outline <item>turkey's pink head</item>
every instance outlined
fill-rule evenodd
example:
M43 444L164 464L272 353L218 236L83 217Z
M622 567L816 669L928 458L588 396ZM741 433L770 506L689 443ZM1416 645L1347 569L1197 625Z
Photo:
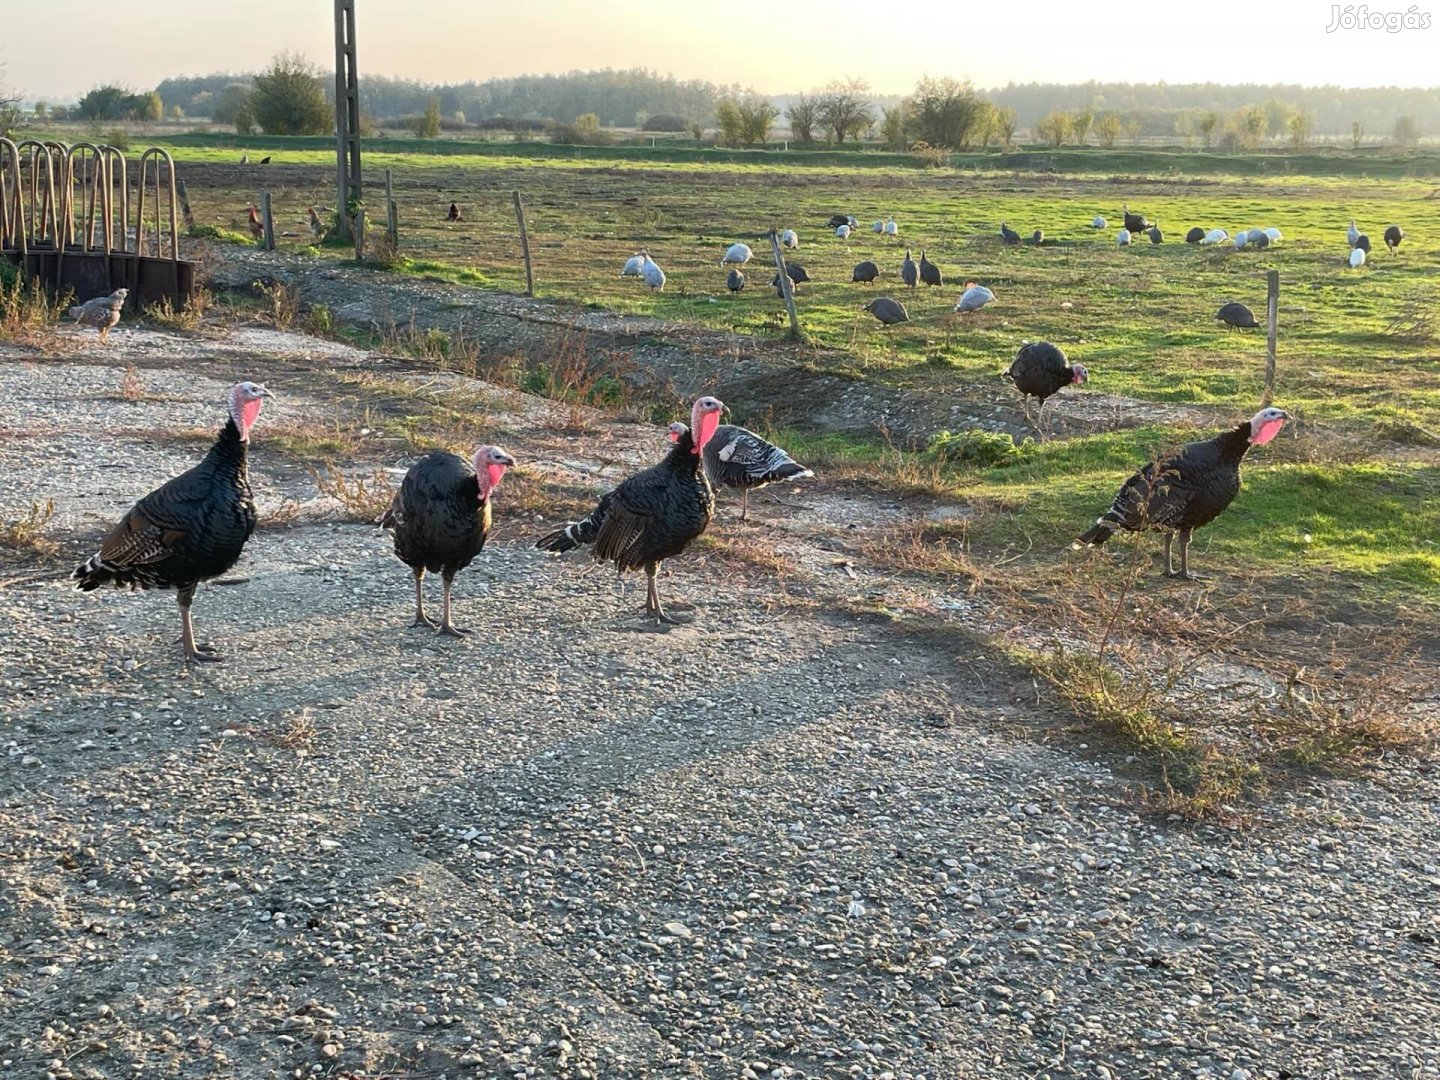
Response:
M1278 434L1290 417L1284 410L1271 407L1262 410L1255 415L1250 422L1251 432L1249 442L1253 445L1264 445L1273 439Z
M263 399L273 396L263 385L248 381L241 381L232 388L229 399L229 414L239 431L241 441L248 441L250 432L260 413Z
M683 436L688 433L688 428L685 424L678 422L673 422L668 426L667 433L668 440L674 443L678 443Z
M1088 371L1082 364L1076 364L1071 367L1072 377L1072 383L1076 385L1084 384L1088 379Z
M515 466L515 459L499 446L483 445L475 451L473 462L482 499L487 498L492 491L499 486L508 468Z
M693 453L700 454L703 448L718 428L723 404L719 399L712 396L705 396L696 400L692 408L691 430L694 434L694 442Z

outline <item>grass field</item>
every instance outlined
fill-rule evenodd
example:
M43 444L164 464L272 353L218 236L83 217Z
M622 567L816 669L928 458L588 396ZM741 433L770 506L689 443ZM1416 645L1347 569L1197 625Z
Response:
M1291 411L1302 434L1256 453L1247 472L1248 492L1203 539L1211 566L1238 559L1281 575L1336 571L1392 597L1440 586L1434 442L1440 430L1440 360L1434 320L1440 293L1440 202L1434 180L1406 178L1391 158L1372 162L1380 177L1288 174L1270 162L1234 158L1234 175L1211 174L1208 155L1179 155L1157 175L1153 152L1072 154L1086 168L1062 175L989 166L929 171L880 162L847 166L486 156L439 156L401 152L366 157L369 205L378 205L380 169L392 169L407 272L507 291L524 288L510 191L524 193L539 296L771 338L783 332L783 306L771 288L766 229L796 228L802 245L792 256L815 278L796 293L802 325L816 349L806 362L899 387L951 394L993 383L1023 339L1053 340L1092 372L1088 389L1157 403L1213 405L1229 422L1252 413L1263 389L1264 332L1228 332L1212 320L1222 302L1241 299L1263 317L1266 270L1279 269L1282 283L1276 402ZM946 466L936 481L985 510L967 529L966 545L995 554L1072 534L1106 504L1119 481L1151 452L1192 433L1160 425L1031 448L1001 468ZM243 231L244 209L268 185L285 246L343 259L344 251L310 248L304 208L335 201L319 147L275 151L280 168L240 170L231 148L175 144L180 163L212 163L190 192L199 222ZM1182 243L1191 225L1230 229L1276 226L1285 238L1267 252L1220 250ZM911 294L897 279L905 248L926 252L945 274L946 286ZM1118 249L1114 235L1125 203L1161 224L1167 241ZM669 275L662 295L617 276L624 259L644 246ZM729 295L719 257L736 240L756 250L745 293ZM813 433L787 432L785 437L836 464L884 453L861 445L815 444ZM903 299L913 322L882 328L860 309L878 294ZM951 306L968 279L991 286L998 300L979 314L954 316ZM1375 244L1366 268L1350 270L1344 228L1353 216ZM853 213L863 226L846 242L822 225L832 213ZM849 283L851 268L865 258L880 265L883 279L873 287ZM1018 249L1001 246L996 232L1002 219L1028 239ZM1379 238L1393 221L1408 237L1394 256ZM874 235L870 222L894 215L900 238ZM442 220L451 200L463 207L464 222ZM1111 221L1104 233L1088 227L1096 213ZM1317 174L1337 156L1312 155ZM1189 157L1202 164L1194 173L1178 171ZM1036 227L1045 232L1043 246L1027 242Z

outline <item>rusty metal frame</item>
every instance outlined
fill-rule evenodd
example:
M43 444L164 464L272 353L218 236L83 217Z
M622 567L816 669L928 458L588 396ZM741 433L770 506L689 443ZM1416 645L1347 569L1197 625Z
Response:
M172 263L179 263L178 197L176 190L175 166L171 156L165 149L152 147L143 152L139 160L137 182L138 192L136 222L136 255L145 255L145 203L150 160L156 160L154 181L155 217L154 248L156 257L164 257L161 227L161 158L163 160L168 177L170 256Z
M63 176L64 155L68 152L68 145L31 139L20 142L17 146L21 152L29 151L28 158L22 158L22 165L28 164L29 202L28 226L30 243L43 245L47 240L58 248L60 243L59 198L56 186L56 160L58 156ZM42 161L44 170L42 187L41 167Z
M0 138L0 248L16 247L23 257L27 250L27 234L23 200L24 183L21 173L21 160L17 144L8 138Z

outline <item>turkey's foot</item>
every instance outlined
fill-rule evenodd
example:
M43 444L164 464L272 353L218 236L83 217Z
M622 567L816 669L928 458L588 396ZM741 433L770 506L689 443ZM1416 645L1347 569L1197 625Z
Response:
M442 635L462 638L471 634L473 631L468 628L462 628L448 622L441 624L438 628L438 633Z
M413 628L418 628L422 627L434 630L438 630L440 626L424 614L420 612L408 627Z
M1202 576L1183 570L1177 571L1171 570L1167 570L1165 575L1168 579L1191 582L1196 582L1204 580Z

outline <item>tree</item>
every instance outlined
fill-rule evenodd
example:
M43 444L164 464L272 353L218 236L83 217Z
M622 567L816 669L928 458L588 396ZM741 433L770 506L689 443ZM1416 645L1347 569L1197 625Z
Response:
M1072 129L1076 143L1081 145L1085 144L1094 122L1094 117L1092 109L1086 108L1075 112L1072 118Z
M1295 149L1303 149L1307 144L1311 129L1311 118L1306 112L1297 110L1289 117L1288 126L1291 144Z
M918 81L912 99L912 126L917 137L933 147L965 150L974 142L983 140L988 119L989 105L978 97L970 84L950 78L934 79L927 76Z
M1102 147L1112 150L1121 132L1122 126L1119 117L1114 112L1106 112L1099 117L1096 126L1096 133L1097 137Z
M871 105L864 95L869 91L869 85L862 79L851 78L831 82L819 97L817 113L820 124L829 131L837 144L843 144L848 135L858 139L874 121Z
M801 93L791 104L785 112L793 136L800 142L807 145L813 143L815 130L820 124L818 100L813 96Z
M1240 111L1235 120L1235 130L1241 146L1249 151L1256 148L1266 129L1267 119L1265 110L1259 107L1251 106Z
M881 125L881 133L883 141L888 148L895 151L903 151L907 145L907 115L910 105L907 99L892 107L884 110Z
M49 111L49 107L47 102L43 100L39 100L35 102L33 113L36 119L43 120L47 117Z
M139 119L151 122L158 122L164 120L164 107L162 98L157 92L152 91L147 94L140 96Z
M1212 137L1220 121L1220 117L1218 112L1211 110L1203 113L1199 118L1196 125L1201 134L1203 148L1208 150L1211 146Z
M431 96L427 104L424 115L414 121L413 130L417 138L424 139L435 139L439 137L441 128L440 123L440 110L439 97ZM576 123L579 127L579 118Z
M173 120L179 120L185 118L185 113L183 109L180 105L176 104L170 107L169 112L169 117Z
M1138 145L1142 129L1142 123L1138 117L1132 116L1125 120L1124 125L1124 130L1129 137L1132 145Z
M1406 147L1412 147L1418 144L1420 134L1418 125L1412 117L1407 115L1402 115L1395 120L1392 131L1392 140L1397 146Z
M1038 121L1035 127L1035 132L1038 137L1053 148L1060 148L1072 135L1072 120L1069 114L1058 110L1053 110Z
M743 141L747 147L758 143L763 145L768 140L773 123L779 115L779 111L768 99L758 95L751 95L739 103Z
M104 85L93 89L81 98L77 106L78 115L84 119L100 121L114 121L132 118L143 104L143 99L122 87L114 85Z
M728 98L721 101L716 107L716 122L720 132L721 141L730 146L740 146L744 133L744 120L739 103L734 98Z
M994 129L999 133L1006 147L1012 145L1016 121L1016 113L1013 107L1005 106L993 110Z
M224 124L237 124L237 116L243 111L249 111L253 120L253 112L250 108L250 101L254 88L249 84L234 82L225 86L216 94L210 114L216 122Z
M1358 151L1363 140L1364 132L1363 124L1356 119L1351 125L1352 149Z
M1281 136L1290 131L1290 121L1296 110L1290 103L1277 99L1269 99L1262 107L1265 114L1265 133L1272 138Z
M270 68L254 78L254 89L250 102L255 120L267 134L299 135L324 134L333 130L331 107L327 101L315 69L300 54L280 53L272 60Z

